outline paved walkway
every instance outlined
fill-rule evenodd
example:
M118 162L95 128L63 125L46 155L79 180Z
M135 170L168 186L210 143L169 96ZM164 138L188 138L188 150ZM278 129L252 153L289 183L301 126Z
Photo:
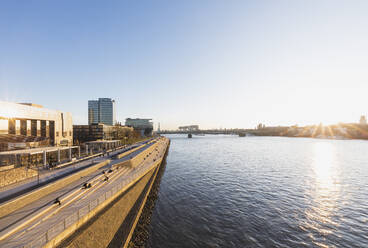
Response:
M137 155L149 147L151 145L148 145L118 160L114 160L110 163L100 168L96 171L68 185L61 189L55 191L28 205L4 217L0 218L0 233L7 228L18 223L39 210L40 209L49 204L52 204L56 198L61 198L66 194L76 189L81 189L82 185L86 182L90 182L94 179L102 179L97 176L103 176L102 171L107 171L115 164L123 162L127 160L132 156L136 156ZM112 153L108 156L100 157L94 159L95 163L99 163L107 159L111 156L124 152L124 150L118 151Z
M101 161L100 157L95 156L89 156L92 158L81 158L79 163L78 160L74 163L64 167L61 165L59 165L60 168L48 170L42 170L39 177L33 177L17 183L0 188L0 204L5 202L13 198L35 189L36 189L38 185L43 186L48 183L69 175L77 171L81 170L94 164L98 161ZM119 153L121 153L137 147L149 141L143 141L124 148L119 149L113 152L109 152L109 156L105 155L104 154L103 159L108 159Z
M128 160L131 156L135 156L152 145L148 145L118 160L113 160L112 162L87 176L80 179L66 186L62 189L56 191L22 208L7 216L0 219L0 233L6 229L17 225L26 218L36 213L47 206L51 206L54 210L50 210L46 217L44 216L39 220L34 221L31 226L28 225L20 229L8 238L0 242L0 247L20 247L30 241L46 232L50 227L54 226L67 217L71 215L76 211L93 200L98 196L118 185L125 184L132 180L145 171L150 170L154 161L164 156L164 146L154 152L136 168L126 167L119 169L108 175L110 177L109 181L105 182L100 178L105 176L100 171L107 170L115 164ZM62 205L53 204L53 201L60 196L64 197L68 196L72 200L64 201ZM94 185L90 190L82 190L81 187L85 181L92 181ZM96 162L100 162L108 158L106 157L96 158ZM66 206L64 202L73 202Z

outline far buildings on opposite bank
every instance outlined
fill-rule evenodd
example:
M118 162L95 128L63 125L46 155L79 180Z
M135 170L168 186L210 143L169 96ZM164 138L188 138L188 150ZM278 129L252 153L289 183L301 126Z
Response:
M299 137L326 138L329 139L368 139L368 126L366 118L363 114L358 123L340 123L332 125L324 125L322 124L305 126L301 127L297 125L291 126L282 126L270 127L263 124L259 124L256 129L252 130L248 130L247 133L254 135L261 136L276 136Z

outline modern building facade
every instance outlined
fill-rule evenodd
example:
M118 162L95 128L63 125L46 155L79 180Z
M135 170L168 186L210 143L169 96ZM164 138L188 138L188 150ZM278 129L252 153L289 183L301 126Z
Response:
M98 123L99 121L99 102L95 100L92 100L88 101L88 122L89 124Z
M14 149L29 148L28 144L30 145L35 142L39 142L41 144L45 144L47 139L49 145L71 145L73 140L73 134L72 115L67 112L46 109L39 105L27 103L20 104L0 101L0 142L11 144L13 139L15 145ZM38 144L32 144L36 146Z
M115 101L109 98L100 98L97 100L89 100L88 103L88 124L96 124L101 123L107 125L113 125L116 123L115 110Z
M124 126L114 126L106 125L99 123L101 124L81 125L73 125L74 140L74 144L81 144L87 142L101 140L121 140L128 135L133 132L133 128Z
M131 118L127 118L125 124L127 126L132 127L137 131L143 136L150 136L152 135L153 127L153 123L151 120L153 119L148 119L134 118L136 119Z

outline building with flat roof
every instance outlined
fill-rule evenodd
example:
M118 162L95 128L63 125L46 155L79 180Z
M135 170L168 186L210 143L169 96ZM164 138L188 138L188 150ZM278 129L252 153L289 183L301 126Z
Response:
M71 145L73 140L72 116L70 113L43 108L41 105L36 105L28 103L22 104L0 101L0 141L2 150L10 150L14 149L36 147L46 145L58 146L61 145ZM6 144L8 144L8 148L6 148Z
M150 136L152 135L153 127L153 123L151 120L153 119L148 119L134 118L136 119L131 118L127 118L125 124L127 126L132 127L137 131L143 136Z
M115 110L115 101L109 98L100 98L97 100L89 100L88 103L88 124L95 124L102 123L108 125L113 125L116 123Z
M133 132L133 128L124 126L113 126L107 125L100 123L101 124L79 125L74 125L73 128L74 140L74 144L79 144L92 141L103 140L121 140L128 136L129 134Z

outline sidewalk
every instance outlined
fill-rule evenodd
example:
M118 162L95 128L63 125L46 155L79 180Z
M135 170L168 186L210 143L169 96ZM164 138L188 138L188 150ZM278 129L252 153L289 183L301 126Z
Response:
M95 154L89 157L85 157L73 162L74 163L67 162L58 166L58 168L52 169L44 169L40 170L39 179L37 176L32 178L27 179L23 181L0 188L0 204L8 200L38 187L39 186L44 185L56 179L66 176L75 172L83 169L106 158L110 158L116 154L120 153L133 148L139 145L141 143L137 143L127 147L123 147L113 152L109 151L109 156L105 155L101 153Z

